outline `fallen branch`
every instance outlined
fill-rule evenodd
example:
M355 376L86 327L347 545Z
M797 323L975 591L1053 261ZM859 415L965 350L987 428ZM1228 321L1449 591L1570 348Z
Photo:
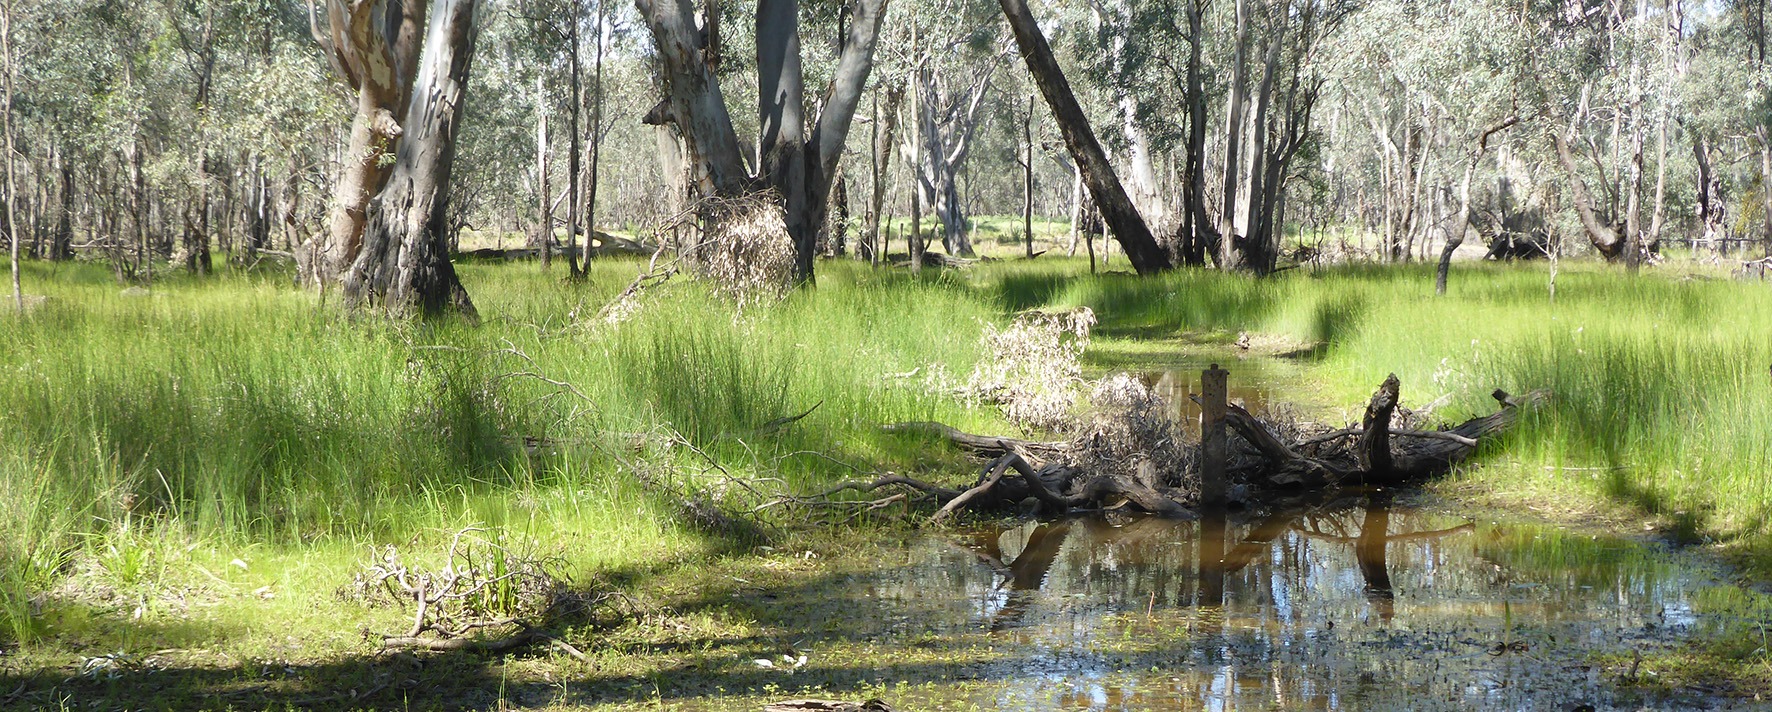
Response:
M979 483L963 491L891 475L869 483L849 483L810 499L821 500L847 490L870 491L896 485L913 489L941 503L931 522L941 522L964 510L1025 506L1031 500L1053 513L1128 507L1144 512L1169 517L1192 517L1197 495L1188 469L1198 462L1197 443L1174 444L1174 439L1146 446L1168 453L1154 463L1152 451L1116 449L1114 458L1081 457L1099 445L1103 430L1091 430L1075 441L1043 442L968 433L938 422L911 422L883 426L886 432L934 436L988 462ZM1232 434L1227 474L1243 499L1267 490L1330 490L1345 482L1392 484L1437 475L1474 453L1484 440L1508 429L1523 409L1546 400L1540 391L1516 397L1498 389L1493 395L1501 409L1449 428L1432 431L1393 427L1392 420L1400 405L1400 383L1393 374L1375 392L1359 425L1319 434L1287 436L1290 426L1277 427L1234 404L1227 404L1225 421ZM1124 418L1149 417L1124 413Z

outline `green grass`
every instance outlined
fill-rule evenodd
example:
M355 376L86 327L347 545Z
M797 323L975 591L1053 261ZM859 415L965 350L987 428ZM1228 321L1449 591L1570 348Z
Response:
M0 517L0 637L27 641L47 633L43 594L85 562L97 562L99 578L123 591L152 582L183 547L220 551L254 547L290 563L317 556L341 584L365 544L437 539L447 529L473 524L515 527L555 546L576 540L599 543L566 552L577 575L634 566L731 544L678 521L671 504L639 484L627 466L634 461L694 462L688 453L655 443L635 456L634 434L676 432L741 476L766 470L800 489L878 468L917 465L922 446L878 434L884 421L935 419L989 429L992 417L881 376L936 364L963 375L977 357L979 324L1000 314L960 285L934 276L919 282L847 265L826 269L822 287L741 315L693 283L667 284L629 322L599 325L596 311L633 277L634 262L598 262L587 286L567 285L529 265L467 266L463 276L487 323L399 324L317 308L315 296L288 288L287 274L227 275L209 283L174 277L143 296L126 296L98 266L29 265L25 283L50 299L25 317L0 319ZM811 414L786 429L764 426L815 407ZM526 437L551 443L537 455L524 448ZM232 557L218 555L208 570L224 569Z
M951 480L969 476L969 465L927 442L883 437L876 426L896 420L938 420L981 433L1008 429L994 414L886 375L936 367L962 378L979 358L980 325L1031 307L1090 305L1101 319L1098 341L1129 365L1173 344L1227 343L1246 330L1302 346L1278 378L1352 414L1388 372L1398 373L1410 406L1448 397L1443 418L1490 411L1489 390L1548 389L1554 399L1470 479L1521 504L1590 502L1656 515L1685 536L1726 539L1761 576L1772 571L1772 373L1772 290L1759 283L1684 279L1565 263L1552 302L1543 266L1458 266L1450 295L1436 298L1427 266L1295 270L1265 281L1189 270L1153 278L1088 274L1087 260L1045 257L910 277L841 260L821 264L818 287L742 313L690 282L664 286L630 322L600 326L594 315L635 273L634 262L595 262L589 285L568 285L528 264L462 266L484 323L393 324L321 307L280 273L230 273L204 282L174 275L144 296L125 296L102 266L27 264L26 291L50 298L22 318L0 316L0 643L67 653L210 648L255 661L361 655L360 629L397 629L393 611L338 605L333 595L372 546L394 544L418 558L439 551L451 530L475 524L562 559L573 578L631 582L747 543L692 525L634 471L664 464L674 487L715 487L720 479L691 448L659 437L670 431L738 476L767 474L803 490L884 468ZM770 425L818 406L785 429Z
M1389 372L1400 375L1406 404L1419 406L1448 396L1444 417L1491 411L1490 390L1548 390L1554 398L1509 444L1509 456L1479 475L1495 489L1552 504L1571 495L1632 508L1665 518L1678 536L1729 539L1761 574L1772 571L1772 392L1772 291L1764 283L1674 277L1649 271L1637 279L1601 265L1564 263L1552 301L1545 266L1459 265L1447 296L1433 294L1431 266L1350 267L1254 280L1186 270L1153 279L1111 275L1090 278L1059 269L1000 268L976 279L996 283L1007 308L1084 304L1098 311L1103 335L1142 340L1192 333L1231 339L1240 331L1268 332L1315 345L1301 353L1315 386L1352 412Z

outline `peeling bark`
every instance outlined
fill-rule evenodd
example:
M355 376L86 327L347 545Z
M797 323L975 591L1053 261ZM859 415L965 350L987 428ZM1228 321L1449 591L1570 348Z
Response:
M372 206L363 246L344 279L346 300L355 305L378 306L398 316L415 312L431 317L452 311L474 318L476 312L450 261L447 240L447 202L455 146L476 39L475 0L436 0L416 84L419 91L405 116L409 134L399 148L388 186Z

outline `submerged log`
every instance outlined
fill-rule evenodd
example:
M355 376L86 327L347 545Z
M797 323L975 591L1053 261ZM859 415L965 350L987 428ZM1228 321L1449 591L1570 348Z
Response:
M1280 434L1296 429L1271 425L1236 404L1226 404L1223 421L1228 427L1227 478L1235 499L1248 500L1285 491L1330 491L1345 484L1394 485L1439 475L1474 454L1479 447L1514 424L1522 410L1542 403L1547 397L1539 391L1516 397L1498 389L1492 394L1500 406L1498 411L1438 430L1395 428L1392 422L1400 405L1400 382L1393 373L1374 394L1359 425L1314 435L1289 437ZM1188 444L1183 461L1168 463L1141 462L1117 472L1090 471L1077 464L1089 442L1045 442L967 433L937 422L912 422L883 426L886 432L934 436L987 461L974 485L958 491L895 475L867 485L847 485L841 489L871 490L890 485L910 487L942 504L932 521L941 521L963 510L1037 507L1051 514L1123 508L1169 517L1192 518L1200 504L1199 480L1190 469L1198 466L1200 443Z

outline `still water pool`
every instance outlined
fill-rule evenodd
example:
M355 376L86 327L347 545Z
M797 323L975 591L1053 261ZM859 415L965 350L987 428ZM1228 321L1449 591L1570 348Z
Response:
M1672 649L1694 635L1720 635L1731 622L1703 612L1707 592L1728 587L1714 571L1641 541L1567 532L1546 525L1466 518L1428 506L1399 504L1390 493L1374 491L1307 506L1186 521L1114 516L1023 523L920 538L882 548L873 563L805 590L768 592L769 610L811 611L775 622L801 632L794 649L808 651L811 666L844 668L877 683L899 709L1143 710L1242 709L1650 709L1740 706L1690 691L1647 698L1618 682L1631 671L1617 662ZM920 682L893 690L892 680Z

